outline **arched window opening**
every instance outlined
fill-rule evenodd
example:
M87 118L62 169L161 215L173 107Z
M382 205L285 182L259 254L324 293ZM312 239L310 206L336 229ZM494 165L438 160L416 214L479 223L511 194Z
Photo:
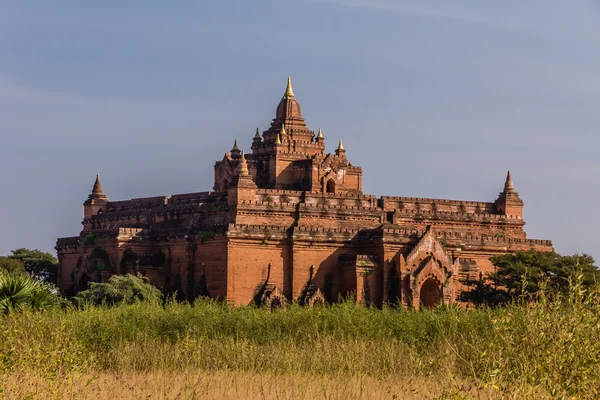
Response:
M326 192L329 193L335 193L335 181L332 179L331 179L327 181L326 188Z

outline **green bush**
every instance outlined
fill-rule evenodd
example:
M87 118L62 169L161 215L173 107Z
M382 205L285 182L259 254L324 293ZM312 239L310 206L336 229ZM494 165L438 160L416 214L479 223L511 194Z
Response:
M110 277L108 282L102 283L90 282L88 289L81 292L75 296L75 300L80 304L107 305L112 306L123 303L130 304L141 302L154 303L159 304L162 300L162 294L159 289L152 285L147 278L138 273L137 275L114 275Z
M27 274L25 267L22 262L8 257L0 256L0 273Z

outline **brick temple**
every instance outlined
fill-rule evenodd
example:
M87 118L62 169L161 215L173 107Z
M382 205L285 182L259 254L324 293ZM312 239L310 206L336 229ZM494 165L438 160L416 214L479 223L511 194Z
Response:
M368 195L362 192L362 168L351 163L340 139L334 153L326 153L324 133L308 129L289 79L287 87L267 131L256 130L250 152L244 153L236 144L214 166L214 185L211 191L117 201L108 200L98 177L84 206L83 229L78 236L58 239L56 247L59 261L58 287L68 295L87 288L89 282L105 282L111 275L140 272L167 293L177 292L179 298L192 300L199 296L206 296L239 305L254 304L275 307L294 301L309 305L319 302L334 302L350 297L367 304L399 303L416 308L459 302L462 278L475 278L494 269L488 257L523 250L550 251L551 241L528 239L524 230L523 203L515 189L509 172L498 198L490 202Z

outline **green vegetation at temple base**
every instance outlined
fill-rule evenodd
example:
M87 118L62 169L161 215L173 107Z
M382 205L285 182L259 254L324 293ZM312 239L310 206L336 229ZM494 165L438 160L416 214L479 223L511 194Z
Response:
M461 300L478 306L485 305L493 306L505 304L525 296L534 295L544 288L552 289L549 293L564 292L568 290L570 282L577 276L582 276L581 285L587 288L600 282L600 271L594 265L594 261L592 257L586 254L569 256L562 256L554 252L519 252L492 257L490 259L496 271L485 276L481 274L478 279L466 280L462 283L472 288L468 291L462 291Z
M23 273L0 272L0 398L97 398L100 393L107 398L122 396L133 398L197 398L209 391L212 398L402 398L479 399L512 398L519 399L600 398L600 288L592 258L585 256L564 257L554 253L543 254L529 252L492 258L497 272L479 283L496 301L480 301L477 308L445 307L422 311L400 308L369 308L349 302L313 308L290 304L285 310L271 311L265 308L240 307L199 299L193 304L176 301L176 295L166 298L141 275L112 276L106 283L93 283L70 304L58 296L55 288Z
M90 282L88 289L78 293L75 297L75 301L82 305L102 305L113 306L121 304L133 304L137 302L144 302L148 303L161 304L163 296L160 290L150 283L149 279L138 273L137 275L112 275L107 282L103 283Z
M403 309L372 309L346 303L314 309L292 305L284 311L275 312L251 307L232 307L214 302L198 301L193 305L168 301L165 306L139 302L129 305L57 309L39 313L25 311L4 316L0 325L0 386L18 398L32 394L21 387L20 393L15 380L38 379L38 387L63 385L64 394L74 388L67 383L82 376L128 376L132 379L160 375L199 376L252 374L258 379L306 379L313 376L313 382L358 381L370 378L373 391L379 382L423 382L422 391L413 398L437 395L488 398L598 398L600 394L600 287L586 288L580 275L563 290L542 289L532 298L509 303L504 307L467 310L453 307L419 312Z

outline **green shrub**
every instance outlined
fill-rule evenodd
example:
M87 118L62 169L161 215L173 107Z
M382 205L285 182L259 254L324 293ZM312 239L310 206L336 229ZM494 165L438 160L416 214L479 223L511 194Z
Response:
M140 274L134 275L128 274L126 275L114 275L110 277L108 282L102 283L90 282L88 289L81 292L76 295L75 300L80 304L108 305L112 306L123 303L128 304L132 304L137 302L158 303L162 301L162 294L159 289L152 285L148 279Z
M24 274L26 274L26 269L22 262L8 257L0 256L0 273Z

